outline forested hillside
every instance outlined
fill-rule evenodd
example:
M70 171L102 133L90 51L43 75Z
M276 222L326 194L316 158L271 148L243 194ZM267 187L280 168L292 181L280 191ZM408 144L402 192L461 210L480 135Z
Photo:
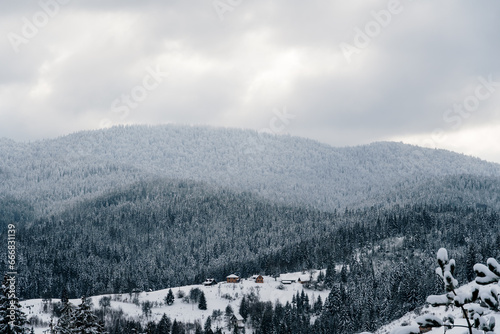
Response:
M462 281L473 279L472 265L486 257L499 256L500 165L446 151L425 149L397 143L378 143L360 147L337 148L300 138L265 135L250 131L172 126L134 126L79 133L56 139L29 143L0 140L0 237L5 241L8 223L15 223L18 272L17 287L21 298L59 297L64 289L72 297L164 288L202 282L207 276L222 279L231 272L246 276L257 273L271 275L292 271L329 268L323 283L311 288L333 289L331 300L340 298L342 308L326 303L314 326L310 326L305 315L296 314L296 333L330 333L333 328L346 333L373 329L421 305L429 293L437 289L432 268L435 251L443 246L454 252L457 262L465 263L456 275ZM5 266L7 248L0 248L0 265ZM331 269L343 267L341 274Z
M25 143L18 143L5 139L0 141L0 196L9 195L31 202L38 213L63 211L67 205L111 191L117 186L126 186L136 182L159 178L188 179L225 187L237 191L250 191L270 200L297 205L306 205L329 211L343 208L413 203L415 193L419 200L434 202L429 196L441 192L441 183L446 176L477 180L484 187L491 187L497 195L500 165L442 150L434 150L396 143L379 143L358 147L336 148L303 138L262 134L247 130L221 129L179 126L133 126L78 133L56 139ZM483 198L484 194L475 194L455 186L457 205L461 196L471 203L498 205L496 198ZM430 192L424 187L434 187ZM454 182L452 178L447 178L448 182Z
M147 290L200 282L207 277L223 278L229 273L235 272L245 275L260 273L272 274L294 270L321 268L357 261L357 254L365 254L364 261L381 261L375 270L381 270L386 264L390 269L400 259L421 254L431 254L442 244L465 255L468 247L474 247L478 254L491 254L500 240L497 229L500 222L497 213L484 208L457 207L450 205L419 205L381 209L346 210L340 214L274 204L248 193L235 193L195 182L156 180L150 183L142 182L85 202L56 215L34 219L30 207L19 204L9 215L17 218L20 292L23 297L53 297L59 295L63 286L73 296L107 293L129 292L136 288ZM2 229L0 237L5 237L6 229Z

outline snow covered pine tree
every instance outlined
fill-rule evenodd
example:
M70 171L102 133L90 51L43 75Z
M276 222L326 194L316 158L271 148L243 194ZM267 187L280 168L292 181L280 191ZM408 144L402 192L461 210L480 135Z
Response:
M58 334L80 333L85 334L105 334L103 327L99 322L96 315L92 313L89 303L84 296L82 297L82 301L78 308L74 309L67 299L64 303L62 315L57 324L55 332Z
M21 311L21 307L15 293L15 284L11 284L12 278L5 274L1 288L0 295L0 333L5 334L25 334L29 333L29 328L28 328L25 314Z
M91 334L104 334L105 332L102 325L99 322L96 315L92 312L89 304L86 298L82 296L82 301L78 308L75 310L73 326L74 332L78 333Z
M442 319L430 314L422 315L415 320L419 326L411 326L396 328L391 334L416 334L420 333L420 327L432 328L435 327L444 327L448 328L461 327L466 327L469 334L477 333L477 331L483 331L483 333L493 333L495 326L495 319L492 315L488 320L485 316L492 311L499 311L499 298L500 290L498 286L500 279L500 266L496 260L492 258L488 259L487 265L479 264L474 265L474 270L477 276L475 282L479 285L487 286L481 289L476 285L469 289L465 289L457 290L458 286L458 282L453 276L455 269L455 260L449 259L447 249L441 248L437 253L437 258L439 266L436 270L436 273L443 281L446 293L441 295L432 295L427 298L427 302L434 306L446 306L453 305L460 308L464 317L467 322L467 326L462 326L454 324L454 318L451 314Z

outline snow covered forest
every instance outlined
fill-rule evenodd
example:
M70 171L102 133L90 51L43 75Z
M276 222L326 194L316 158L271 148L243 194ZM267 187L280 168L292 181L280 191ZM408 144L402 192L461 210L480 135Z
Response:
M16 224L18 246L18 295L22 299L76 298L106 294L126 294L135 291L151 291L200 283L210 276L220 281L233 272L245 278L257 273L271 277L288 272L327 269L325 276L304 288L313 291L328 291L328 297L320 307L312 301L283 305L255 300L251 306L256 333L352 333L372 331L422 306L429 295L442 293L442 286L434 272L436 251L445 246L460 265L454 273L456 279L465 283L475 279L474 264L500 257L500 165L446 151L425 149L397 143L383 143L347 148L335 148L309 140L292 137L263 135L252 131L172 126L145 127L133 126L78 133L56 139L29 143L0 140L0 238L7 239L7 224ZM131 319L111 323L100 315L107 332L135 332L160 333L154 326ZM6 266L7 250L0 247L0 264ZM198 330L179 325L179 333Z
M20 143L0 138L0 196L10 195L29 201L38 212L48 213L65 209L67 205L137 182L163 178L199 181L237 191L250 191L269 200L332 211L336 209L426 202L433 203L442 197L457 204L498 206L498 200L488 195L499 190L500 165L442 150L435 150L397 143L385 142L356 147L336 148L303 138L260 134L255 131L167 125L169 126L131 126L77 133L56 139L25 143Z

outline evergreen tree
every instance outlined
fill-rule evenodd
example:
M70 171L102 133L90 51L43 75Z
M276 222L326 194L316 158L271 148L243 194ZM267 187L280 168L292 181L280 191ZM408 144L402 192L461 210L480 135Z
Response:
M170 318L164 314L163 315L157 326L157 333L162 334L170 334L170 332L172 324Z
M269 334L273 333L273 308L271 303L267 303L263 314L260 329L261 329L261 333L265 334L269 333Z
M146 325L146 334L156 334L158 332L157 325L155 322L151 321Z
M203 330L199 322L197 322L199 321L195 322L195 334L203 334Z
M439 266L435 271L438 276L444 285L446 293L441 295L431 295L426 299L432 306L445 306L454 305L462 310L462 313L467 322L468 334L481 331L489 333L494 331L495 325L495 318L491 316L488 320L484 315L486 307L498 312L499 302L497 285L500 280L500 264L493 258L488 259L487 265L479 264L475 264L473 268L477 276L475 281L479 285L485 285L481 292L478 287L474 287L469 291L457 291L458 283L454 276L456 266L454 259L449 259L447 249L441 248L437 253L437 259ZM453 316L447 316L444 320L434 315L429 314L425 314L415 319L419 326L424 327L428 326L433 327L437 327L454 328ZM414 327L411 333L419 333L418 327ZM477 304L472 306L467 304Z
M247 300L245 296L243 296L239 309L239 313L243 318L246 321L249 313Z
M177 322L177 321L175 318L174 321L172 325L172 329L171 333L174 334L184 334L185 332L185 331L181 323Z
M207 310L207 303L206 298L204 292L201 292L200 296L199 297L199 301L198 308L201 310Z
M72 334L72 328L74 321L74 307L69 301L67 297L65 298L63 297L61 301L63 304L60 317L55 327L55 332L58 334Z
M477 250L475 245L472 241L468 246L466 257L466 277L468 282L472 281L474 278L474 265L476 264L477 256Z
M82 302L79 306L74 313L74 321L71 328L73 333L90 334L98 334L105 333L102 324L100 324L97 317L91 310L89 303L89 301L82 297Z
M333 334L342 333L342 329L340 326L340 314L342 306L342 295L341 288L339 284L335 284L333 287L324 304L324 308L320 317L320 323L321 333L331 333Z
M20 333L22 334L29 333L29 328L28 328L25 314L21 311L21 307L14 291L11 290L11 281L14 288L15 286L15 281L7 275L5 274L0 293L0 333L9 334Z
M306 294L305 294L303 299L303 303L304 311L307 313L309 313L311 309L311 307L308 295Z
M211 330L212 324L211 317L208 317L205 323L204 328L204 334L213 334L212 328Z
M297 292L296 297L297 309L297 310L300 314L303 310L304 294L304 290L302 290L302 294L300 296L298 290Z
M169 289L169 291L166 297L165 296L165 301L167 305L172 305L174 302L174 295L171 289Z
M226 307L225 312L225 316L227 317L231 317L234 313L233 309L232 309L231 305L228 304Z
M320 314L323 307L323 303L321 297L322 296L318 296L318 298L314 304L313 310L316 315L318 315Z

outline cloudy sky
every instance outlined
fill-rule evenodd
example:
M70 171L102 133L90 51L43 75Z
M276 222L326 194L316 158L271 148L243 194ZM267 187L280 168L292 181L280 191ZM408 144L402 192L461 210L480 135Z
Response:
M54 137L85 129L96 129L119 124L201 124L262 130L308 137L336 146L356 145L385 140L401 141L428 147L445 148L500 163L500 44L498 40L500 2L491 0L479 4L469 1L444 0L440 1L394 0L349 1L241 0L158 1L108 0L53 0L27 1L7 0L0 3L0 106L0 136L22 141Z

